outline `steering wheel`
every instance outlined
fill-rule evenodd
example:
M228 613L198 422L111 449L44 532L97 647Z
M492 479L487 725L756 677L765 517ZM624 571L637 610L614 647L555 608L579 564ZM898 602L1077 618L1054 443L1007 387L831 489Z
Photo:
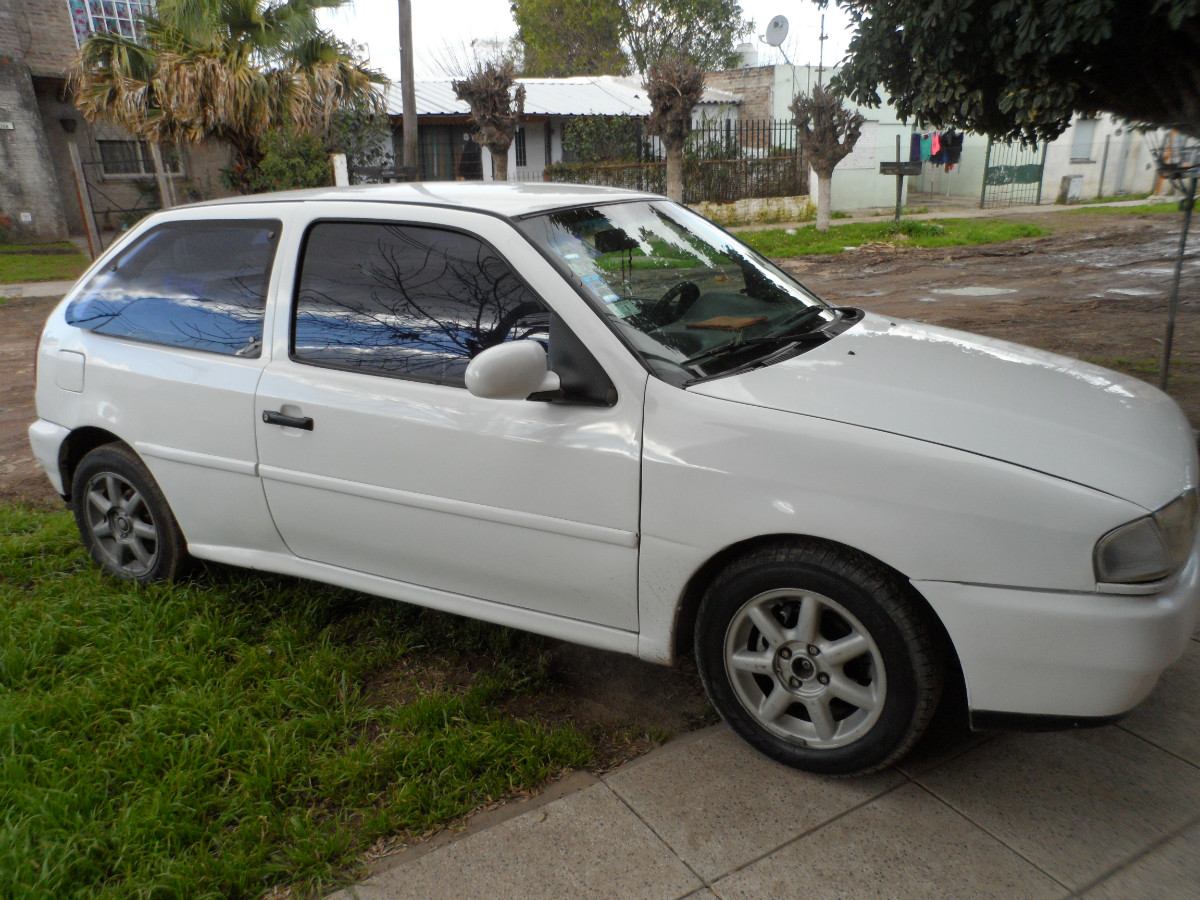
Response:
M666 291L660 299L656 301L648 312L648 316L655 321L665 323L675 321L682 317L700 297L700 290L694 282L685 280L676 283Z

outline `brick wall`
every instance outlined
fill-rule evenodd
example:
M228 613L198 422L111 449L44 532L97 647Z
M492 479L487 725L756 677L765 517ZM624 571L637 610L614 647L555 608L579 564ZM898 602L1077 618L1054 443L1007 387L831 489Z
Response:
M25 61L34 75L61 75L72 65L77 51L73 27L68 9L67 0L10 0L20 8L28 38L25 51Z
M773 107L774 67L760 67L744 68L706 73L704 82L710 88L728 91L739 95L742 99L738 116L743 119L763 119L772 117Z

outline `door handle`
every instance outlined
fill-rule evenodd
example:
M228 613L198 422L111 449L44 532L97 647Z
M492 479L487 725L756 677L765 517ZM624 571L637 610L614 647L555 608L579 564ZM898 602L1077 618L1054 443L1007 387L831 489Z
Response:
M265 423L304 430L308 431L312 431L314 427L314 420L310 417L299 417L286 415L278 411L265 410L262 415L262 418Z

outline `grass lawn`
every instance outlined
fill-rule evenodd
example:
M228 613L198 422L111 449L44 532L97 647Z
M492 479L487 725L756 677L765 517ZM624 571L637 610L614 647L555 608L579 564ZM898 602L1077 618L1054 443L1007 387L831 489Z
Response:
M89 264L89 260L71 242L58 242L50 244L0 244L0 284L39 281L73 280L79 276Z
M1036 225L997 218L973 218L912 221L832 225L827 232L818 232L813 225L789 230L777 229L741 233L737 237L768 257L789 257L820 254L835 254L864 244L881 243L917 247L940 247L983 244L1046 235L1048 231Z
M563 769L587 765L606 736L551 721L520 718L510 712L547 687L545 642L524 634L305 582L216 567L203 568L192 583L137 589L102 576L82 550L69 513L0 509L0 896L259 896L274 886L292 884L303 892L345 877L359 855L382 835L423 833L488 801L536 786Z

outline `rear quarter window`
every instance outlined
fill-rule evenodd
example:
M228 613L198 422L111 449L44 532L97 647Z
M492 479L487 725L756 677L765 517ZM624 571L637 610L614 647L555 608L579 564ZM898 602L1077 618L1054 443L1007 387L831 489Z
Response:
M260 356L267 287L281 227L277 220L202 221L164 223L146 232L88 281L66 310L66 320L71 325L106 335L181 348L248 357Z

